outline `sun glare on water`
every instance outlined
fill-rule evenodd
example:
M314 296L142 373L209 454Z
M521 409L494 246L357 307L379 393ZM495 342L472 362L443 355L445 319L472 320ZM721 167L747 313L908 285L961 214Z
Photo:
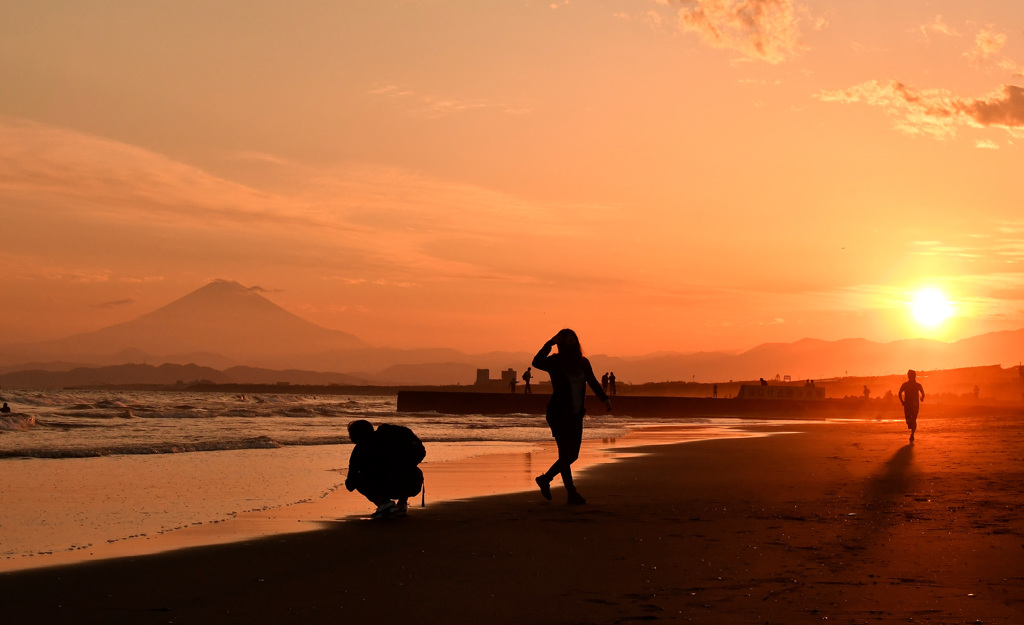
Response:
M952 303L943 291L929 286L914 293L910 305L911 314L916 322L925 328L934 329L939 326L954 314L954 308Z

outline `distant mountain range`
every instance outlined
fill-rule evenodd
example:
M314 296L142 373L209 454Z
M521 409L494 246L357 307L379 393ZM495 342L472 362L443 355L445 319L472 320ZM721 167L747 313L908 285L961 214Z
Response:
M710 381L747 380L790 376L792 380L830 378L844 376L869 376L904 373L911 368L923 370L953 369L991 365L1016 366L1024 359L1024 329L984 334L950 343L924 339L914 339L881 343L860 339L847 339L836 341L805 339L792 343L768 343L739 354L711 352L691 354L666 354L657 356L625 359L600 355L590 357L596 371L614 370L618 379L629 381Z
M272 303L258 289L219 279L157 310L127 322L58 340L0 346L0 386L62 386L110 383L122 384L143 383L164 384L201 379L245 383L437 385L474 383L477 368L490 368L494 378L500 369L515 368L520 374L529 364L532 352L498 352L471 355L447 348L404 350L372 347L354 335L317 326ZM805 339L792 343L768 343L739 354L717 352L669 353L627 358L599 354L589 356L598 374L614 370L619 381L633 383L672 381L727 381L791 375L792 379L877 375L902 372L909 368L930 370L992 365L1013 366L1024 360L1024 329L986 334L951 343L921 339L877 343L862 339L831 341ZM121 366L148 362L149 367Z

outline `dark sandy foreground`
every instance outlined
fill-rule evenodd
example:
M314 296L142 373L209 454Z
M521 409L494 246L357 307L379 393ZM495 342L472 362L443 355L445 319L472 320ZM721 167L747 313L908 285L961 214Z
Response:
M590 506L566 507L559 487L551 504L533 492L415 508L406 520L339 523L327 530L152 556L0 575L0 612L5 623L597 623L686 622L709 623L1024 623L1024 418L1020 415L929 419L925 405L917 444L909 447L902 424L865 421L791 426L800 433L761 438L708 441L650 448L651 455L593 468L577 480Z

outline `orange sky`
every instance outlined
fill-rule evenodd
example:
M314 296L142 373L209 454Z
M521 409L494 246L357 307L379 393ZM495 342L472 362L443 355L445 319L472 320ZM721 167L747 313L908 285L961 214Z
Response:
M1017 2L714 0L507 2L407 0L224 2L5 3L0 9L0 328L0 343L55 338L135 318L220 277L262 287L272 301L320 325L350 332L373 344L402 347L449 346L468 351L535 349L561 326L577 328L589 352L617 354L748 348L763 342L862 337L881 342L922 335L951 340L989 331L1024 327L1024 184L1024 5ZM931 285L951 298L955 316L932 330L914 322L907 305L915 289Z

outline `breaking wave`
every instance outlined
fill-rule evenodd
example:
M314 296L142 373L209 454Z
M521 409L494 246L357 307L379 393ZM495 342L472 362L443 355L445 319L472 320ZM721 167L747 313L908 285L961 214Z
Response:
M55 449L51 448L31 448L16 450L0 450L0 458L26 457L39 458L84 458L117 455L131 455L162 454L253 449L272 449L282 447L282 444L266 436L234 440L195 442L169 442L117 445L104 447L86 447Z
M30 415L14 414L0 415L0 431L23 431L32 429L38 426L37 422L35 417Z

